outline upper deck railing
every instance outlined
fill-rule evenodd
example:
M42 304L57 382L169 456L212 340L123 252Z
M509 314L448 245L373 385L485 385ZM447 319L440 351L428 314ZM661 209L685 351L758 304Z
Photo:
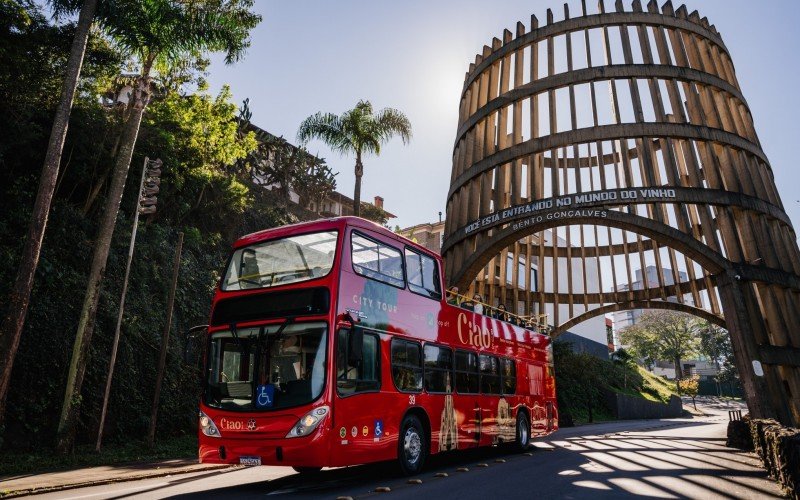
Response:
M495 307L473 298L453 292L452 290L447 290L447 302L452 305L482 314L491 318L498 319L536 332L545 335L549 335L553 327L547 323L548 314L526 316L514 314L506 310ZM481 311L476 311L476 305L481 305Z

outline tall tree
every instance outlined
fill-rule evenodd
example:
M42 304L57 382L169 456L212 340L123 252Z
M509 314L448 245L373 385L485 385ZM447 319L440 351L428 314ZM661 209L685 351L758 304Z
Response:
M637 323L622 330L621 334L623 344L630 345L633 352L643 358L668 360L673 363L676 376L676 382L682 378L681 360L697 352L699 342L694 327L692 318L686 314L667 311L647 312L641 316Z
M726 330L706 320L700 320L695 323L695 327L699 337L699 352L709 358L714 364L716 370L716 374L714 378L716 383L718 394L721 394L721 380L730 375L723 373L726 366L729 368L733 363L733 352L729 334Z
M708 357L714 364L719 371L721 362L732 356L732 348L729 335L726 329L704 320L695 322L695 326L699 339L699 352Z
M281 201L284 206L289 202L291 195L290 191L294 188L296 179L305 172L307 165L311 162L313 157L303 148L295 147L282 137L277 137L267 133L258 133L259 147L251 157L254 175L267 185L274 185Z
M151 98L154 71L168 72L170 68L208 52L225 52L228 64L238 59L249 45L249 33L260 21L260 16L251 12L253 0L199 0L188 2L173 0L116 0L104 4L100 12L104 31L139 64L140 69L129 102L129 115L125 123L97 236L95 240L87 287L72 352L63 404L58 426L57 450L62 453L70 452L74 443L75 425L80 408L81 390L89 345L93 331L103 277L116 220L133 152L144 112Z
M355 107L339 116L331 113L317 113L307 118L301 123L297 135L299 141L304 145L313 138L319 139L328 145L332 150L342 154L354 154L356 158L355 167L355 181L353 211L356 216L360 216L361 210L360 196L363 171L362 155L368 153L379 155L383 145L394 136L399 136L404 144L408 144L412 136L411 123L402 112L392 108L385 108L374 114L372 104L368 101L360 100Z
M8 298L8 309L0 324L0 428L5 415L5 407L14 360L17 352L28 308L35 272L38 265L45 230L58 176L63 148L67 133L69 119L88 41L90 29L97 5L97 0L85 0L80 8L80 12L67 64L58 107L54 118L30 223L14 285ZM51 1L56 13L75 10L74 1Z
M336 174L326 165L325 160L311 155L308 163L305 167L295 179L293 187L300 197L300 203L305 206L313 203L315 208L315 212L319 214L322 210L322 202L336 190Z

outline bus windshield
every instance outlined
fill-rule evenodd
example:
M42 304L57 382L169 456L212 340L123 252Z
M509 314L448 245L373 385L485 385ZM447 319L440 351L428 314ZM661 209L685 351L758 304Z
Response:
M208 374L205 397L206 404L212 407L231 410L271 410L303 405L311 402L320 396L325 384L325 370L327 327L324 322L291 323L281 330L281 324L262 327L227 330L211 334L209 347Z
M337 237L337 231L322 232L288 237L269 241L237 249L234 253L221 285L222 290L226 291L247 289L264 288L310 280L327 275L332 268L335 256Z

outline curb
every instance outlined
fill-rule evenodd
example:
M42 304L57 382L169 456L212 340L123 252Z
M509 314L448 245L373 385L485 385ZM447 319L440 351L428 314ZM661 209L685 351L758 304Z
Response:
M225 469L241 468L244 467L236 464L220 464L218 465L211 465L200 468L193 468L195 465L171 470L159 470L147 473L122 477L114 477L96 480L50 486L28 488L4 491L0 489L0 498L4 499L66 490L117 483L170 476L198 472L214 471Z

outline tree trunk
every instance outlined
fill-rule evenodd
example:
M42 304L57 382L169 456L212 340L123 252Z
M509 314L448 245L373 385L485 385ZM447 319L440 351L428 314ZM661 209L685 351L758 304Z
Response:
M680 358L676 358L673 360L675 371L676 383L676 387L679 394L681 394L680 382L682 378L682 373L680 365Z
M104 187L108 178L111 173L112 167L104 169L97 181L92 184L90 180L90 189L81 211L84 216L88 216L103 187ZM115 130L116 137L109 155L111 159L116 158L124 131L124 127L127 120L125 116L127 110L123 110L122 115L122 130ZM102 155L102 151L99 151L98 156ZM114 129L119 128L115 123ZM94 169L96 172L96 165Z
M0 429L5 415L5 407L15 355L18 349L21 335L24 324L49 212L57 179L72 106L87 44L90 28L97 4L97 0L85 0L81 8L71 49L59 104L55 115L30 224L26 238L16 279L8 299L8 310L0 326Z
M181 255L184 238L184 233L180 232L176 247L172 279L169 294L165 326L161 342L159 362L157 371L153 402L151 408L151 417L148 435L148 444L151 449L154 445L156 429L158 408L159 404L161 388L164 376L165 369L174 304L175 295L180 268L181 260Z
M361 185L361 181L363 174L363 165L361 159L361 153L359 150L356 154L355 177L355 187L354 192L353 211L355 216L360 216L360 203Z
M95 242L87 288L82 308L69 368L66 388L57 433L57 451L62 454L69 453L73 448L76 421L81 407L81 391L89 344L92 337L103 277L122 196L131 160L143 114L149 99L149 80L150 65L146 65L137 84L135 100L131 114L125 126L120 150L116 160L99 230Z

